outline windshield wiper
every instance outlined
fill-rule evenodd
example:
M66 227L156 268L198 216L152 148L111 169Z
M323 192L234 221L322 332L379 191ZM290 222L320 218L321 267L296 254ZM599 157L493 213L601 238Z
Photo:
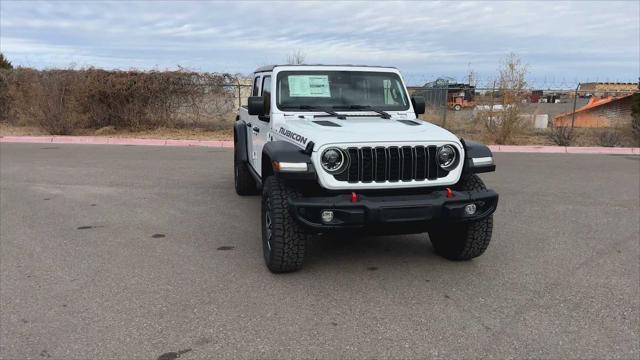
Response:
M307 105L301 105L299 106L286 106L282 108L287 109L297 109L313 111L319 111L327 113L329 115L337 117L338 119L345 120L347 116L339 114L334 111L330 109L318 107ZM314 117L317 116L316 114Z
M332 108L343 108L351 110L368 110L376 113L380 115L382 118L387 119L391 119L391 115L388 113L382 110L376 108L369 105L350 105L346 106L335 106Z

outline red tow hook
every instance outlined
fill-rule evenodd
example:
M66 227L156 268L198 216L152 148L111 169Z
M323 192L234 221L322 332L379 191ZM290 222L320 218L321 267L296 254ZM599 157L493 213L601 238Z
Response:
M446 193L447 191L446 197L448 198L452 198L453 196L453 190L452 192L451 188L446 188Z
M351 195L351 201L352 203L356 203L358 198L357 194L354 192L352 192Z

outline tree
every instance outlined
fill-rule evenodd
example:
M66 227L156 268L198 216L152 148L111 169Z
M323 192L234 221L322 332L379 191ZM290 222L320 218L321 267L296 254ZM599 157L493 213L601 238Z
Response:
M296 50L287 55L287 64L294 65L304 64L304 63L306 56L300 49L296 49Z
M4 69L8 70L9 69L13 69L13 67L10 61L9 62L1 52L0 54L0 69Z
M516 54L512 53L506 56L500 69L495 83L500 92L502 109L494 112L493 105L486 116L485 125L489 133L497 144L507 144L523 129L525 124L520 116L521 109L521 105L526 96L526 83L527 68Z

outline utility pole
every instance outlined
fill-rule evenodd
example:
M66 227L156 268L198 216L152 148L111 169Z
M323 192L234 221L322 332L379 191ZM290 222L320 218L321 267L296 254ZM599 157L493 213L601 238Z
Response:
M577 101L578 90L580 86L580 84L579 82L575 89L574 98L573 108L572 117L571 127L573 130L575 121L576 103Z

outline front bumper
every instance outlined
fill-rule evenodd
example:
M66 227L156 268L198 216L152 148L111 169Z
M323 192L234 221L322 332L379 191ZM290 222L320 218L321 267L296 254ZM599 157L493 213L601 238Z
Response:
M453 191L451 197L447 197L447 190L439 190L425 194L376 196L358 194L354 203L351 194L346 194L318 197L306 197L289 199L289 209L294 218L305 227L322 232L330 230L343 229L377 229L383 232L421 232L428 228L431 224L443 222L468 222L481 220L491 215L496 209L498 201L498 195L494 190L472 191ZM321 217L322 211L333 211L333 220L327 223L323 222ZM464 209L467 204L476 204L476 212L472 215L468 215Z

